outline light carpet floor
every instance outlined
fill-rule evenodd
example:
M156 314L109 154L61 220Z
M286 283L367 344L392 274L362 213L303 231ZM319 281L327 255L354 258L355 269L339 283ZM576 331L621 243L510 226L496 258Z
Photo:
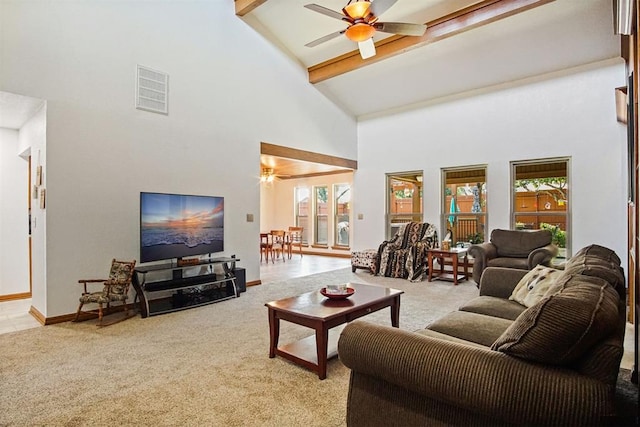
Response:
M0 335L0 426L44 425L49 426L111 425L162 426L344 426L349 371L335 358L329 362L327 379L320 381L316 374L281 358L268 359L269 338L266 302L315 290L332 283L357 282L392 287L406 291L401 298L400 328L418 330L478 294L474 282L464 282L457 286L440 281L413 283L398 279L375 277L363 271L355 273L345 269L251 287L238 298L188 310L143 319L138 316L108 327L96 328L94 321L60 324ZM280 344L311 335L310 329L281 321ZM390 324L389 309L361 318L381 324Z

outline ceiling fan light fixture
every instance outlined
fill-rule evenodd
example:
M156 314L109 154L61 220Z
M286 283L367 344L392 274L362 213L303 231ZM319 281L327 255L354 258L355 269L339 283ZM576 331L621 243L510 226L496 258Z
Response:
M376 30L368 24L364 23L357 23L350 26L346 31L345 35L352 41L357 42L361 42L371 38L374 34Z
M364 17L368 15L370 4L370 0L361 0L363 1L356 0L355 2L351 2L343 9L346 14L354 20L366 18Z
M272 168L263 168L262 173L260 179L260 181L264 183L268 183L273 182L274 178L274 172Z

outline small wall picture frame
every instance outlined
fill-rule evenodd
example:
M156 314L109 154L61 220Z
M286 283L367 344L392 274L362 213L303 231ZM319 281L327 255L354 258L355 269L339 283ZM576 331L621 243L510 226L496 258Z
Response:
M40 188L40 207L41 209L45 209L46 205L45 196L46 198L46 191L43 187L41 190Z
M36 167L36 181L35 185L39 187L40 186L42 185L42 166L40 165Z

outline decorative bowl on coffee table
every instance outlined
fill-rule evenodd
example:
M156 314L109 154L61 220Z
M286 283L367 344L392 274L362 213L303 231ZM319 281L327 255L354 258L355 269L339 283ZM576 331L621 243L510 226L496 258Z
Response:
M326 288L322 288L320 291L321 294L326 297L330 299L344 299L348 298L354 294L355 293L355 289L351 288L346 288L344 292L340 293L331 293L327 292Z

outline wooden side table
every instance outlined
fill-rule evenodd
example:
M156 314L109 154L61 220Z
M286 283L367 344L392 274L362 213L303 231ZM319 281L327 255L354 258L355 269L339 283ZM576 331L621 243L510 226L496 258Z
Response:
M442 280L446 280L453 281L454 285L458 285L458 281L468 280L469 276L469 264L467 254L467 248L452 248L448 250L438 249L428 249L428 282L432 281L433 277ZM439 271L434 271L433 264L433 259L437 259L440 267ZM453 269L449 270L445 269L445 265L451 265ZM462 273L459 269L460 265L462 268ZM460 264L460 258L462 258L462 263Z

